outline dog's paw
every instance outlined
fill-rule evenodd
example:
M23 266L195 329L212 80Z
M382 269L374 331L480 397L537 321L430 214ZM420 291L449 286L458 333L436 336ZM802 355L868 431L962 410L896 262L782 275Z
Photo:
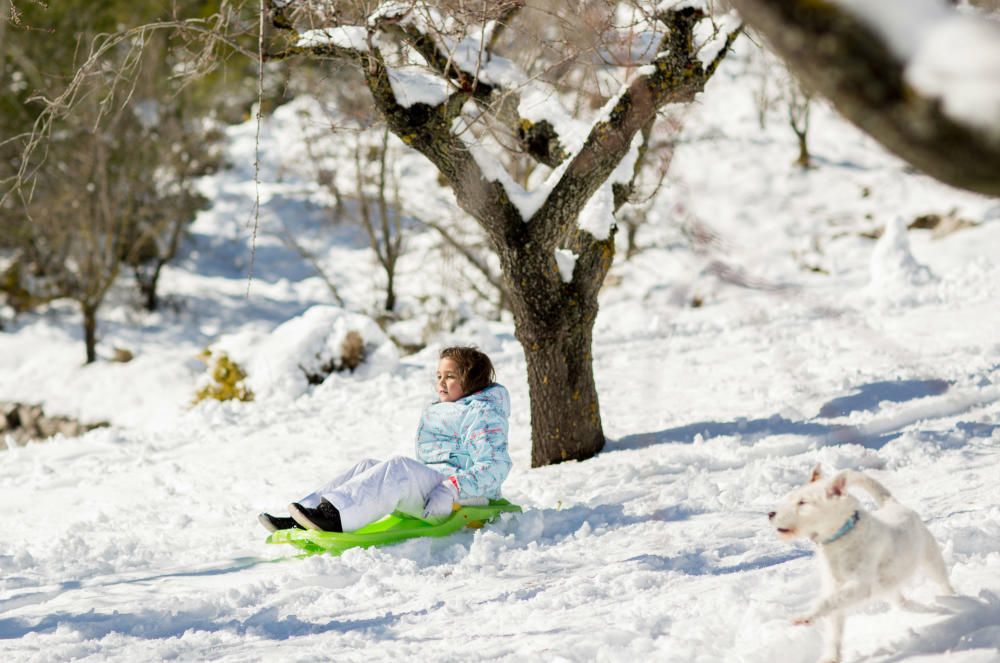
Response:
M806 615L803 615L792 618L791 623L794 625L808 625L812 624L812 618Z

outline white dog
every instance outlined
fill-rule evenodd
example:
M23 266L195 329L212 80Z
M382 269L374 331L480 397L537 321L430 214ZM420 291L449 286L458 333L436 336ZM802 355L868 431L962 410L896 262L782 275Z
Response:
M897 502L884 486L865 474L850 470L841 472L831 479L823 479L818 465L809 483L789 494L768 518L782 539L809 538L816 544L824 573L824 593L809 612L793 620L793 624L809 624L818 619L825 619L826 637L821 661L834 663L840 660L845 610L877 596L886 594L900 607L919 608L900 594L900 586L922 566L943 593L954 594L939 547L931 534L916 513ZM861 487L874 498L879 508L872 512L865 511L859 500L847 492L849 487Z

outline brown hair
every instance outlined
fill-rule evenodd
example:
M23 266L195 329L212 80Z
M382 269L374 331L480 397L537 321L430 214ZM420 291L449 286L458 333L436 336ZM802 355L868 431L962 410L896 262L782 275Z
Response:
M488 356L476 348L467 346L456 346L443 349L440 354L440 359L450 359L455 362L458 370L460 381L466 396L484 389L495 381L495 373L494 368Z

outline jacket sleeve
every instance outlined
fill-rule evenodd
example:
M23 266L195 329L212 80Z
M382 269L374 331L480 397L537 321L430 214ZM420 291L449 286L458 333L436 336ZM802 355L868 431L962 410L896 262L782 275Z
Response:
M464 433L462 443L471 461L468 469L456 471L454 475L455 483L458 487L460 499L475 497L499 497L502 483L510 472L512 464L508 451L507 432L508 428L507 419L491 407L481 405L469 413L469 424Z

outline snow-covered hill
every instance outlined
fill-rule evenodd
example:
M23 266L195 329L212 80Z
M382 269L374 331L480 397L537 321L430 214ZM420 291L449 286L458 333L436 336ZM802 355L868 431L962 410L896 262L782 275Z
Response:
M960 599L947 614L899 613L879 603L848 620L846 660L981 663L1000 660L1000 265L1000 203L952 190L913 172L820 106L810 135L818 167L802 173L792 165L797 146L778 111L760 128L747 58L733 57L686 116L684 135L667 180L637 238L644 249L626 263L620 254L603 293L593 352L608 448L593 460L531 470L526 363L509 321L494 322L454 278L461 259L443 257L435 233L414 227L400 269L401 306L422 330L435 320L434 302L463 309L462 324L415 355L390 357L353 375L336 374L317 387L287 386L276 377L256 402L189 405L204 367L194 357L208 345L249 352L274 342L273 330L314 306L332 304L327 288L282 236L290 231L339 285L349 308L373 313L379 299L379 272L359 230L325 221L324 198L301 163L301 112L316 103L304 97L278 110L264 125L261 216L250 283L253 124L229 129L229 169L201 183L215 205L197 218L187 253L163 276L164 310L154 316L134 312L124 283L100 319L102 357L119 345L137 355L129 364L102 361L84 368L77 312L60 303L0 331L0 399L43 403L48 412L115 424L78 437L0 450L0 659L7 661L290 660L809 662L819 655L819 630L788 623L816 597L818 578L810 546L781 543L767 525L766 512L816 464L869 471L923 516L942 545ZM433 397L431 379L439 346L473 342L489 353L512 396L511 449L515 466L504 492L525 511L474 533L303 560L265 541L255 513L281 508L356 459L410 452L419 412ZM453 203L416 156L400 166L410 201L425 214L453 214ZM936 238L931 231L899 228L919 215L953 211L978 225ZM929 603L933 589L921 583L912 597ZM879 241L864 235L887 227Z

